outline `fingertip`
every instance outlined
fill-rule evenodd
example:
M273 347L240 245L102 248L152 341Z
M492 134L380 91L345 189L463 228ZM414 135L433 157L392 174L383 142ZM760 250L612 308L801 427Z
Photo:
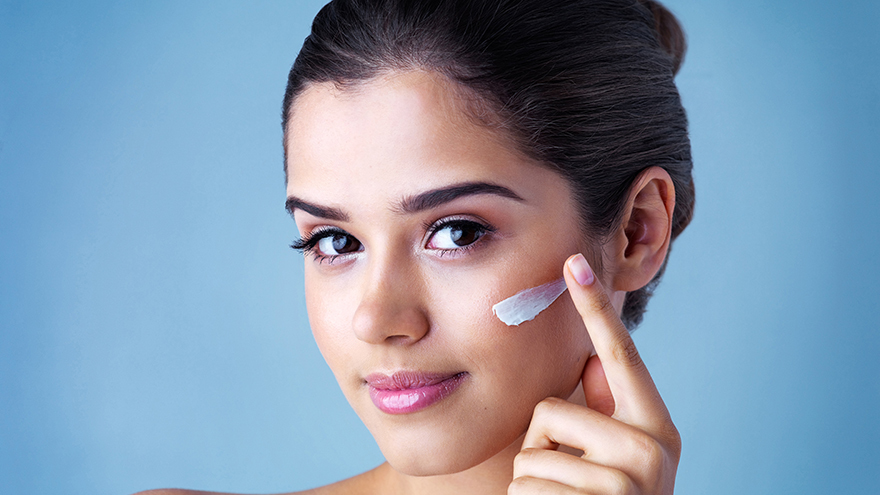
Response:
M588 262L582 254L578 253L568 258L566 264L570 273L577 283L582 286L587 286L592 285L595 280L595 275Z

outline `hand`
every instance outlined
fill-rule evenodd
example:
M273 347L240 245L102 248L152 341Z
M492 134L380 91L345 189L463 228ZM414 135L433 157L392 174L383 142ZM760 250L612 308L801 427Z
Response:
M633 341L601 284L595 277L583 256L579 254L569 258L565 265L565 277L570 294L587 328L596 352L586 363L582 380L588 408L556 398L548 398L537 405L521 450L514 461L514 478L508 489L509 495L563 493L672 495L681 446L680 437L648 371L640 358ZM560 444L584 451L581 457L557 451Z

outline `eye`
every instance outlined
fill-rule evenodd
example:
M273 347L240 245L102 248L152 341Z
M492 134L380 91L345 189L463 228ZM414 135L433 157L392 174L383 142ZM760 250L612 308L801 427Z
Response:
M336 258L363 250L363 247L359 240L341 229L324 227L318 229L291 245L293 249L298 250L310 255L318 261L332 263Z
M320 254L326 256L335 256L359 251L361 246L360 242L355 238L348 234L339 232L328 233L317 239L316 247Z
M466 220L450 220L441 223L434 228L430 238L426 246L428 249L447 250L454 250L464 248L475 243L488 232L490 232L490 228L477 222Z

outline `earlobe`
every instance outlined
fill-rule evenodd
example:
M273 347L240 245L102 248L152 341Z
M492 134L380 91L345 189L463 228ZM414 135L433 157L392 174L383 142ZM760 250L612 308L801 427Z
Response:
M674 186L668 173L660 167L651 167L640 174L630 189L621 224L615 236L616 241L609 244L613 251L605 253L612 258L613 272L613 289L621 291L634 291L649 283L665 261L670 241L675 200Z

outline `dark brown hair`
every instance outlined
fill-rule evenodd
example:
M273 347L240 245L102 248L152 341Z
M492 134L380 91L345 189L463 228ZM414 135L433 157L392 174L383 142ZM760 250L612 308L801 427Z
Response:
M675 17L657 2L641 0L334 0L321 9L290 72L282 110L282 124L285 134L292 104L309 83L330 82L343 86L359 83L394 70L430 70L446 75L474 98L475 115L484 123L502 128L518 143L522 152L557 171L568 180L578 200L584 233L600 243L619 225L629 188L641 171L652 166L664 167L673 180L676 195L672 239L680 234L692 218L694 199L692 164L686 116L673 80L685 52L685 37ZM627 294L621 319L631 330L640 323L649 298L665 269L666 262L648 286Z

